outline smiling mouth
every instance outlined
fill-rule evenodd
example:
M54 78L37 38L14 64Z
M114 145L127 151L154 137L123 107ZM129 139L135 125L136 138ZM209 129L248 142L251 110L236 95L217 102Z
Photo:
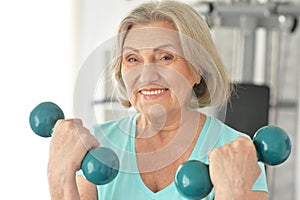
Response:
M138 92L144 95L150 96L151 95L160 95L166 92L168 89L143 89L145 90L141 90Z

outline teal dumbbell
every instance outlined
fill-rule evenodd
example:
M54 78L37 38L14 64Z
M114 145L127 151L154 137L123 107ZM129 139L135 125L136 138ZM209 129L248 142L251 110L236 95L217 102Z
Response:
M103 185L108 183L112 181L117 175L119 171L119 160L117 156L111 149L103 147L98 147L92 149L88 151L83 160L81 166L83 173L87 180L97 185ZM54 127L56 123L59 119L64 119L64 114L60 107L55 104L51 102L43 102L36 106L31 112L29 118L29 122L32 130L36 134L42 137L51 137Z
M291 142L289 137L287 133L282 129L278 127L274 126L266 126L259 129L255 134L253 138L253 142L255 146L257 154L258 160L266 164L274 166L283 163L289 156L291 152ZM209 166L199 161L191 160L184 163L177 169L174 180L175 180L175 185L179 193L183 196L188 199L199 199L203 198L208 195L211 191L213 187L210 179L209 172Z

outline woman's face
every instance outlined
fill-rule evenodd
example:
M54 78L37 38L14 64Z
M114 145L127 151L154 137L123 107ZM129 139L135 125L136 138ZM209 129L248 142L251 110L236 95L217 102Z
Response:
M189 105L192 93L192 86L200 81L200 77L194 68L190 66L188 62L184 58L180 42L178 33L173 25L167 22L156 22L145 25L134 25L129 31L124 41L123 50L121 72L125 85L129 99L132 105L141 113L147 114L150 110L152 106L159 106L169 113L179 111Z

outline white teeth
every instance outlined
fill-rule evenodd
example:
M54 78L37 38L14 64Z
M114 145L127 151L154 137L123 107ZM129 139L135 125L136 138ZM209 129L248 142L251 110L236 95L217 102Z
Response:
M146 91L142 90L141 93L145 95L155 95L160 94L165 92L165 90L163 89L158 89L160 90L156 90Z

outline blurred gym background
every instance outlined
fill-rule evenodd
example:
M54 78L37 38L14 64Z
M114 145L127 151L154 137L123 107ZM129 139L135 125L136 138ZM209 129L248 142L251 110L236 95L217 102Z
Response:
M0 179L2 185L1 194L8 199L50 199L47 184L47 164L49 139L40 138L31 133L28 123L28 115L34 106L43 101L54 101L62 107L67 117L80 116L80 112L88 112L95 107L105 112L98 113L97 120L102 121L118 115L118 109L114 109L113 113L107 108L103 109L103 103L111 94L109 88L103 88L85 109L74 114L74 99L80 103L80 94L85 95L85 89L90 83L83 83L82 88L75 92L78 96L74 95L74 85L78 82L77 78L86 62L97 48L115 36L118 23L129 11L144 0L112 0L108 1L96 0L69 0L65 1L53 0L40 1L36 0L23 1L19 0L0 2L0 70L0 90L2 94L0 107L2 131L0 143L1 163L0 168L2 175ZM300 159L299 155L300 133L300 72L299 68L300 62L300 0L281 1L261 0L236 0L212 1L182 0L192 6L205 17L211 28L214 39L220 54L231 75L232 81L238 83L238 96L233 97L232 104L227 107L227 123L234 123L236 119L231 112L249 115L246 121L266 123L280 126L288 132L292 140L293 145L292 154L286 162L279 166L267 168L270 193L270 199L275 200L287 199L292 200L300 199ZM109 61L109 50L102 52L104 67ZM235 105L236 100L247 99L241 104ZM249 104L247 111L244 103ZM255 114L263 118L258 119Z

